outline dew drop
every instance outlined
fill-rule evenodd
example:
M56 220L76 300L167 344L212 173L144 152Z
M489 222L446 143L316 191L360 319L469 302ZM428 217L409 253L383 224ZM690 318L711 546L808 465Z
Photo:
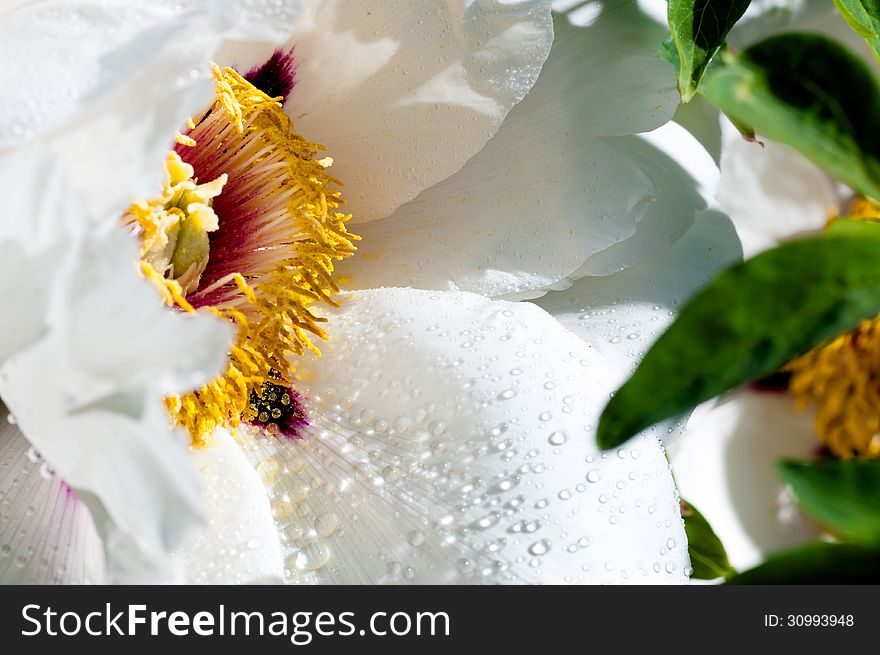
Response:
M318 514L314 520L314 526L317 533L324 538L330 537L335 532L338 527L338 519L335 513L329 512Z
M319 569L326 565L330 558L330 549L324 544L316 541L312 541L304 545L293 557L293 564L295 568L302 570L307 570L311 571Z
M416 529L411 531L407 535L407 541L413 546L418 547L422 545L425 541L425 534L420 530Z
M499 521L501 516L499 512L493 512L475 521L471 525L472 529L486 530L496 525Z
M560 446L566 443L567 439L567 435L564 433L559 431L555 431L548 436L548 442L553 445Z
M550 549L550 543L546 539L542 539L529 546L528 551L531 555L536 556L542 556L548 553Z

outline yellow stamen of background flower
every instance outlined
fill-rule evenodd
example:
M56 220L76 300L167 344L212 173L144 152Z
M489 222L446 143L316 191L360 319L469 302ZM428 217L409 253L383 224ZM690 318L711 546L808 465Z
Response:
M269 382L290 382L289 356L309 351L320 354L311 337L328 338L311 308L321 301L335 306L333 295L339 290L333 276L335 262L352 255L357 237L348 232L344 224L350 217L335 211L341 205L340 193L331 188L338 182L325 171L332 159L317 159L323 148L297 135L278 98L270 98L233 70L214 68L217 96L209 112L190 124L189 133L177 136L182 159L172 152L166 163L169 181L159 201L134 204L127 219L139 226L142 243L142 268L161 290L167 303L186 311L209 311L236 326L237 339L229 354L226 373L194 392L166 399L166 405L174 421L188 430L193 443L200 446L216 427L254 419L250 398ZM192 161L196 169L211 170L211 177L230 181L221 189L226 202L240 202L246 210L217 214L220 242L211 236L207 270L194 287L189 279L177 280L148 256L164 247L175 222L181 220L173 201L174 184L185 181L195 189L204 188L191 179L193 168L182 160ZM239 252L228 244L238 244L238 236L222 241L224 227L241 229L243 219L247 230ZM210 220L199 224L205 234L213 231ZM224 261L234 262L237 268L226 271ZM196 213L212 205L203 202L204 207L191 207Z
M833 454L843 458L880 456L880 317L861 322L858 328L846 333L792 361L785 369L792 374L789 386L801 409L811 405L817 407L815 426L819 438Z
M868 198L860 197L856 197L851 204L847 214L847 218L855 220L880 220L880 206L874 201Z
M880 316L863 322L855 329L849 331L795 359L786 366L785 370L791 373L789 388L801 408L816 406L815 428L820 439L834 455L844 458L880 456ZM850 206L847 218L859 220L880 220L880 205L866 198L857 198Z

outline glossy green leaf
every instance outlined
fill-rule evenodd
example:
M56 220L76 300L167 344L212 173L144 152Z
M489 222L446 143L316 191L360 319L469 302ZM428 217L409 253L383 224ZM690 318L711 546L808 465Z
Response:
M866 41L876 58L880 61L880 0L833 0L839 11L853 30Z
M780 475L792 488L802 506L819 521L842 537L870 541L880 541L880 460L820 460L803 462L793 461L782 461L777 466Z
M661 44L659 50L660 55L674 66L676 77L678 77L680 70L680 62L671 35L668 35ZM751 141L755 140L756 134L753 127L738 120L731 116L727 115L728 118L746 140ZM683 103L679 105L679 111L685 110L691 105ZM708 67L706 72L708 75L715 65L716 58Z
M720 394L775 371L796 356L880 313L880 223L839 221L820 235L787 243L727 269L685 304L674 322L649 350L633 376L616 392L602 414L597 433L598 444L604 448L615 447L642 430L662 420L674 417Z
M668 0L668 20L673 43L678 54L678 86L683 101L688 102L696 93L705 72L710 62L722 46L729 31L749 6L751 0Z
M856 544L840 543L816 543L794 550L775 555L757 567L739 574L729 580L727 584L854 584L875 583L880 581L880 549Z
M709 580L729 577L736 573L731 565L723 545L706 519L695 507L686 501L681 500L681 513L684 520L686 534L688 541L688 552L691 562L692 571L691 577L696 579Z
M783 34L758 43L736 56L728 53L702 84L701 93L720 109L740 123L754 127L758 134L793 147L834 176L868 196L880 198L880 90L872 73L860 59L835 42L819 35L805 34Z

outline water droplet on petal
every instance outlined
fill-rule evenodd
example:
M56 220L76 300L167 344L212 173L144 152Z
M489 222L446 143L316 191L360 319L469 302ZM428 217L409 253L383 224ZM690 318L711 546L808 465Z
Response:
M424 533L420 530L416 529L411 531L407 534L407 541L413 546L418 547L422 545L425 541L425 537Z
M540 556L544 555L548 553L550 549L550 544L545 538L534 543L528 548L528 552L532 555L536 556Z
M330 537L336 530L338 526L338 519L335 513L329 512L318 514L314 521L314 526L317 533L324 538Z
M550 434L548 438L549 443L553 445L559 446L564 444L567 440L567 436L564 432L557 431Z

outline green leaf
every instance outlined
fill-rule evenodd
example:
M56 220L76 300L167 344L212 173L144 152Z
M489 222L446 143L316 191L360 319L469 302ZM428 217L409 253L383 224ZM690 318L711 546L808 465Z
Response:
M740 123L754 127L759 134L793 147L833 175L869 197L880 198L880 91L872 73L861 60L838 44L822 36L806 34L784 34L763 41L747 49L737 56L727 53L702 84L701 93L727 114Z
M661 43L659 50L660 56L674 66L676 77L679 75L681 65L671 35L668 35ZM749 141L756 141L756 134L753 127L739 121L733 117L727 115L727 117L733 124L744 138ZM710 63L705 74L709 75L715 66L717 59L713 59ZM680 104L679 108L691 106L688 104Z
M860 584L880 581L880 549L856 544L838 543L816 543L771 557L760 565L731 578L727 584Z
M688 551L693 569L691 577L696 579L711 580L721 577L728 578L736 573L730 563L724 547L706 519L695 507L686 501L681 500L681 513L684 520L686 534L688 541Z
M602 414L597 432L597 441L602 448L615 447L640 431L664 419L674 417L719 394L776 371L794 357L878 314L880 305L880 224L869 222L838 221L820 235L787 243L729 268L686 303L675 321L648 351L635 373L615 394Z
M680 64L678 68L678 87L683 101L688 102L695 95L709 63L724 43L727 34L748 7L752 0L668 0L668 20L673 42L677 51Z
M836 6L843 17L853 30L866 41L876 58L880 61L880 0L834 0Z
M870 541L880 541L880 460L821 460L804 462L790 461L779 462L777 466L780 475L793 489L801 505L818 520L842 537Z

